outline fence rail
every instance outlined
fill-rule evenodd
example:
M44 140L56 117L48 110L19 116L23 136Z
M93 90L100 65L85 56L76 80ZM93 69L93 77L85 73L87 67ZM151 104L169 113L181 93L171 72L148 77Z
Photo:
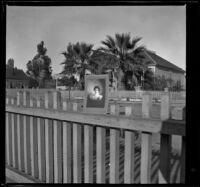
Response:
M152 98L162 99L161 98L163 91L112 91L108 93L110 99L118 99L120 100L122 98L142 98L143 93L144 94L148 94L152 96ZM48 92L52 92L57 91L54 89L6 89L7 96L16 97L18 91L27 91L31 93L31 96L33 96L36 98L44 98L45 93ZM84 96L84 91L73 90L71 91L58 91L61 93L61 97L65 98L69 98L73 99L78 98L83 98ZM185 91L181 91L179 92L168 92L170 96L170 99L175 100L184 100L186 97L186 93Z
M77 102L72 102L62 101L61 92L46 92L44 101L30 97L30 93L19 91L16 99L8 97L6 99L6 162L8 166L13 168L43 182L50 183L144 183L168 183L172 182L173 174L171 166L172 157L171 146L172 135L178 135L182 137L182 152L179 160L180 172L179 182L184 183L185 159L185 120L169 120L170 116L170 109L169 94L164 94L161 99L160 119L151 119L150 114L152 100L150 95L143 95L142 104L142 118L132 117L132 111L133 107L125 106L125 116L119 115L119 106L112 103L110 105L110 112L106 115L89 114L78 112L78 106ZM155 155L152 149L152 133L159 133L161 138L160 148L159 152L157 169L152 169L152 165L155 161ZM152 173L156 173L156 180L152 180ZM137 167L140 171L139 180L137 176ZM139 132L140 138L135 138Z

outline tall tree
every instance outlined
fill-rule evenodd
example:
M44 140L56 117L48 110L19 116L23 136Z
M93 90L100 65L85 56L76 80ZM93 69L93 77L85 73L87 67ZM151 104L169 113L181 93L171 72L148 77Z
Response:
M49 80L52 79L51 74L52 74L51 63L51 59L46 54L47 50L44 46L44 42L42 40L37 46L37 53L31 61L28 61L27 66L27 74L39 82L39 88L44 88L45 86L45 80Z
M121 88L124 86L120 83L124 82L125 87L128 89L133 89L134 85L137 85L140 81L140 79L145 69L145 65L142 60L143 58L142 52L145 48L146 47L142 46L137 47L137 43L141 40L141 37L136 37L132 39L129 33L127 34L121 34L115 33L115 37L107 36L107 40L100 42L105 46L100 48L99 49L107 53L110 53L116 56L119 60L119 66L116 68L118 72L118 87Z
M70 77L73 76L75 77L75 74L79 76L78 85L78 86L80 89L84 89L84 77L87 71L87 70L92 71L93 71L93 67L91 64L90 60L92 52L93 45L91 44L87 44L83 42L82 43L76 42L78 43L74 44L69 43L66 51L62 53L64 55L65 59L61 64L64 64L64 68L62 72L60 72L69 75Z

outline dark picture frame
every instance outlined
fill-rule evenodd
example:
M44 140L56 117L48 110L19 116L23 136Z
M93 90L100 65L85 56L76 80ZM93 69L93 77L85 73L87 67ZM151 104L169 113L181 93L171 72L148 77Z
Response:
M108 105L108 98L109 82L109 78L108 74L104 74L102 75L85 75L85 89L84 108L84 112L86 113L105 114L107 113Z

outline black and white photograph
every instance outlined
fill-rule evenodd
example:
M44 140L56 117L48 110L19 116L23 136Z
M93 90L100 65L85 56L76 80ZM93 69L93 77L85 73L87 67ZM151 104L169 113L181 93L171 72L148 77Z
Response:
M85 78L85 97L86 95L85 102L85 112L96 113L102 114L106 114L108 109L108 88L109 90L108 83L108 75L106 74L104 75L86 75Z
M69 184L76 183L107 184L185 184L186 171L185 166L186 134L186 12L186 5L163 5L139 6L135 5L79 6L24 6L6 5L6 36L5 119L5 184L15 183L20 184L26 183Z

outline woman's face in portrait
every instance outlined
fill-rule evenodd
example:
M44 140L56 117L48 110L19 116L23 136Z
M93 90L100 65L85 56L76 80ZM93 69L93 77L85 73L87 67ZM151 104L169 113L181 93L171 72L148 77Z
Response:
M94 90L95 94L99 94L100 91L99 88L95 88Z

